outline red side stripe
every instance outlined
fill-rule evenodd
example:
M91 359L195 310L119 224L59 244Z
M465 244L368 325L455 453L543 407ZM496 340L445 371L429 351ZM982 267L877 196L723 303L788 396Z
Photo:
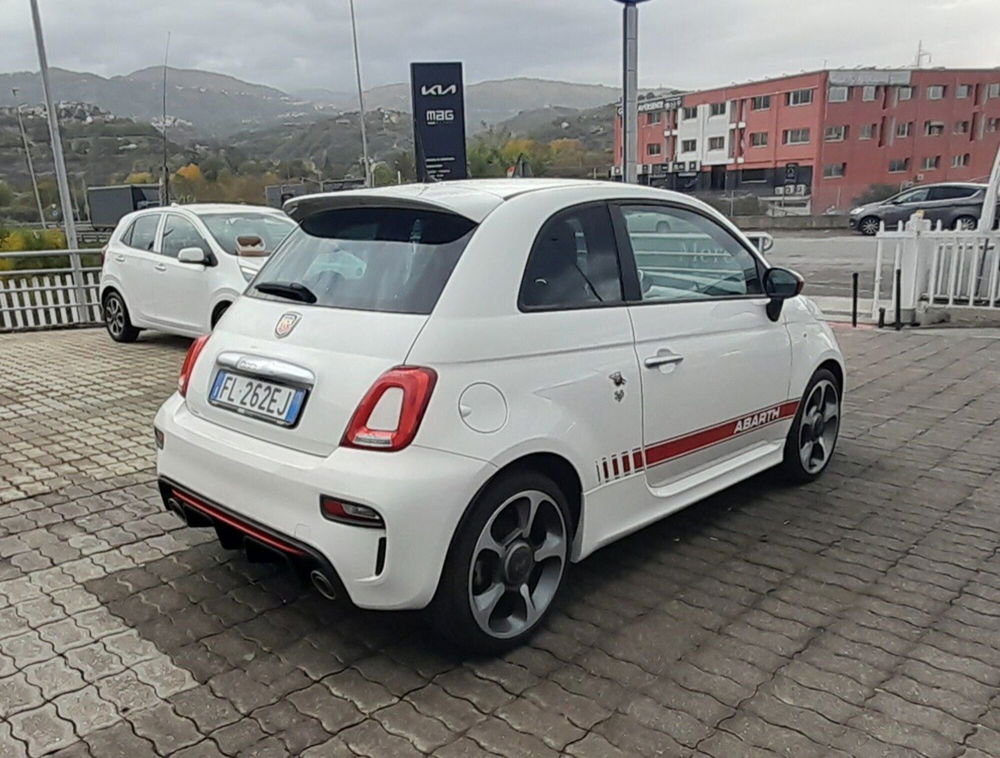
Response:
M650 467L713 445L743 433L756 430L793 416L796 412L799 404L798 399L735 419L683 436L647 447L645 451L646 466ZM766 413L772 409L777 410L777 415L773 418L755 425L745 430L736 430L741 422L760 413Z
M235 519L220 511L173 488L173 495L192 507L236 529L261 542L284 552L296 555L305 555L303 551L296 547L275 538L241 521Z

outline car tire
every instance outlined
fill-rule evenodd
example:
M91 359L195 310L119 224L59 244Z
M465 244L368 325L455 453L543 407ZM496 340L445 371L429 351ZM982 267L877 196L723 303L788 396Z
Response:
M869 216L861 219L858 223L858 229L864 236L873 236L877 234L880 228L881 220L877 217L873 216Z
M500 476L480 492L460 524L448 553L435 597L429 608L431 623L443 637L466 651L492 655L521 645L537 630L552 607L568 567L572 532L566 497L557 484L541 473L532 471L515 471Z
M833 456L840 430L841 410L841 387L833 373L827 369L820 369L810 378L785 443L784 456L781 468L786 479L793 483L806 483L817 479L825 470Z
M964 215L955 219L953 226L954 230L972 231L978 228L978 219L972 216Z
M102 304L102 313L105 325L109 335L114 341L122 343L134 343L138 337L140 330L132 325L127 307L123 298L116 290L110 290L104 297Z

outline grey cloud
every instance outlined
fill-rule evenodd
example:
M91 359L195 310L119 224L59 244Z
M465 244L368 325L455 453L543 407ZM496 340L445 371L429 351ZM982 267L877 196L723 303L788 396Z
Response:
M691 0L653 0L641 6L640 75L643 86L704 87L830 65L906 65L912 62L919 36L934 55L933 65L994 66L1000 46L1000 4L992 0ZM347 0L162 0L153 4L116 0L40 0L51 64L108 76L161 63L167 29L172 33L170 64L180 67L203 68L290 90L312 86L348 91L353 81ZM606 0L357 0L365 81L370 86L406 80L410 60L463 59L469 81L521 75L615 84L620 64L620 5ZM27 0L0 0L0 29L4 42L0 70L37 69Z

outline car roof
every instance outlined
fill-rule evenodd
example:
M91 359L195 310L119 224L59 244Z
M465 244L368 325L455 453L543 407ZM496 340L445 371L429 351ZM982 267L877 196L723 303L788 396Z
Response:
M365 189L307 195L289 199L283 206L287 214L297 221L318 212L339 208L373 206L390 206L419 209L435 209L449 211L478 223L505 201L524 194L559 189L606 187L620 192L624 190L648 190L649 188L618 183L581 179L510 178L506 179L479 179L455 180L446 182L405 184L373 189Z
M916 185L908 188L905 191L926 188L946 186L953 187L973 188L978 189L986 188L988 186L986 183L970 182L964 182L958 181L952 182L940 182Z

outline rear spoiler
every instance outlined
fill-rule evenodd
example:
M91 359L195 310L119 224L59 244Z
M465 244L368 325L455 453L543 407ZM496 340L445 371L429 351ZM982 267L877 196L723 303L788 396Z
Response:
M430 185L436 188L433 199L409 192L399 192L395 187L384 190L353 191L307 195L291 198L284 203L283 210L294 220L300 224L307 218L317 213L339 209L373 207L436 211L460 216L478 224L503 201L500 197L486 192L471 192L467 190L451 193L436 185Z

